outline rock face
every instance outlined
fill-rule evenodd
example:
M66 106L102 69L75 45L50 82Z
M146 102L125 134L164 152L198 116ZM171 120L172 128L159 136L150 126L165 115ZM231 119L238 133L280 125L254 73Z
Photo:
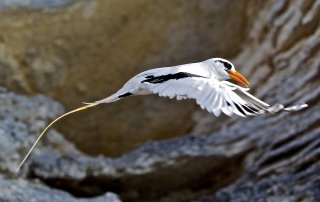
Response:
M119 198L115 194L111 193L107 193L102 196L92 198L82 199L78 199L65 192L57 190L51 189L42 185L37 184L33 184L29 182L21 180L0 180L0 190L1 188L0 197L0 201L11 201L18 202L33 201L42 202L46 201L57 202L65 201L72 202L121 202Z
M26 149L30 148L35 139L35 137L45 125L49 119L53 118L63 111L62 106L50 99L44 96L35 96L30 98L12 93L3 88L0 88L0 139L1 137L0 146L1 150L0 155L0 160L1 162L0 167L2 172L8 174L12 174L15 170L18 164L21 159L21 155L26 152ZM65 143L65 139L58 133L54 131L51 131L47 143L51 142L53 147L55 143L57 151L61 149L66 152L75 150L70 144ZM40 153L39 150L46 151L50 150L50 147L43 147L43 143L40 143L38 149L37 147L34 154Z
M242 1L234 1L234 5L240 5L241 10L236 19L248 27L242 31L246 34L237 55L232 60L238 68L253 83L251 93L273 105L278 102L287 105L303 102L310 104L307 109L294 113L284 113L245 118L234 117L230 118L222 117L216 118L200 110L191 115L196 122L189 134L160 141L150 141L138 146L134 150L119 157L112 158L103 156L91 157L83 155L73 147L72 152L52 150L49 143L46 152L43 144L26 166L22 177L31 182L28 191L33 190L34 184L33 179L40 180L42 189L60 189L59 194L72 198L66 191L80 199L91 197L95 201L111 192L118 194L122 201L197 201L201 202L222 201L238 202L243 201L320 201L320 99L319 77L320 63L320 5L318 1L283 0L248 3L244 8ZM151 64L163 56L158 51L147 61ZM172 42L172 49L177 50L185 45L178 40ZM214 1L219 9L221 5L227 14L230 4ZM214 12L209 1L200 1L209 12ZM36 123L30 115L38 112L32 111L29 116L19 115L22 119ZM36 98L46 102L53 103L49 98ZM9 114L0 117L11 117L16 110L11 110ZM3 177L12 176L12 172L3 172ZM18 122L12 122L16 128L22 123ZM188 51L180 53L183 55L194 54ZM62 148L72 145L66 141ZM145 101L153 104L153 97ZM81 8L82 3L77 3L75 8ZM0 123L1 129L9 125ZM24 139L9 142L21 143ZM220 42L229 42L226 34L225 39ZM183 61L189 61L181 56L177 56ZM2 160L4 166L11 162ZM25 125L26 130L29 135L30 129ZM1 146L10 152L8 146ZM18 151L16 159L21 158ZM25 109L28 105L17 109ZM58 106L55 113L60 112ZM0 198L2 189L0 184ZM102 85L96 82L97 87ZM7 95L3 98L11 97Z
M224 186L229 184L239 177L242 171L242 162L253 146L254 142L251 138L246 139L242 136L223 138L219 136L198 137L190 135L173 139L147 143L141 146L132 152L122 157L114 159L102 157L93 158L87 157L58 156L53 154L47 154L35 159L30 166L29 177L36 177L41 179L50 186L66 190L75 195L80 196L94 196L102 194L108 190L119 194L124 201L185 201L200 197L204 194L208 194L218 190L220 186ZM240 140L234 143L234 139Z
M44 96L34 96L29 98L25 96L15 94L0 87L0 173L0 201L14 201L18 202L31 201L53 201L57 202L64 201L76 201L119 202L120 200L115 194L108 192L99 197L95 197L90 199L83 199L79 200L68 193L50 188L42 184L34 182L30 180L18 179L26 175L25 169L21 170L18 174L14 172L23 156L35 140L36 136L49 120L61 113L63 109L61 105L51 99ZM51 130L48 135L39 144L34 151L32 157L48 152L51 153L53 152L61 154L80 155L81 153L58 132ZM24 166L28 166L29 162L28 163Z
M241 71L250 77L251 83L258 84L253 90L255 94L271 103L281 102L288 105L294 103L305 102L309 104L309 108L298 113L283 113L276 116L258 117L248 120L231 120L224 123L223 133L233 134L238 133L251 135L257 137L256 147L244 162L244 171L241 177L233 184L208 197L202 199L201 202L212 201L320 201L320 195L320 154L320 99L319 79L320 61L320 29L319 25L320 13L320 6L319 1L285 1L269 1L262 7L251 28L243 50L233 61L244 67ZM204 118L196 128L208 131L212 130L210 118Z
M56 1L44 1L56 6L67 4L66 6L47 9L4 9L0 14L0 84L12 90L31 94L42 93L49 95L61 102L69 110L81 105L81 101L92 101L100 99L109 95L117 90L131 77L143 70L155 67L199 61L215 56L229 57L234 55L240 50L241 40L244 36L247 24L246 11L247 1L212 1L204 0L188 2L182 0L176 1L167 0L159 1L139 0L135 1L119 0L109 0L73 1L60 0ZM149 139L160 139L180 135L190 131L194 122L191 117L191 113L195 106L192 102L181 104L174 101L148 96L144 98L136 97L86 112L67 118L57 127L82 150L91 154L99 154L118 155ZM44 6L42 1L27 1L32 7ZM1 6L13 6L11 2ZM225 36L229 40L222 40ZM24 4L15 3L19 6Z

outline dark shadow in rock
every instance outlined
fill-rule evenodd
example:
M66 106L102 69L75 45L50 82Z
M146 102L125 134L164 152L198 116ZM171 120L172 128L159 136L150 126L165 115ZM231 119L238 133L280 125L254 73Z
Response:
M60 157L53 154L44 155L34 159L29 168L29 176L39 178L44 182L50 186L66 190L71 193L78 196L95 196L103 193L107 191L112 191L118 194L124 199L128 201L145 200L143 201L175 200L181 199L186 200L194 199L206 193L211 193L220 189L232 183L238 178L242 171L243 167L243 159L253 147L253 141L249 139L239 144L240 141L236 143L230 140L229 144L219 145L214 144L220 138L213 136L196 137L189 135L188 136L155 142L149 142L141 146L127 155L115 159L100 157L94 158L86 157L64 156Z
M0 180L0 202L11 201L17 202L36 201L41 201L60 202L64 201L71 202L121 202L117 195L110 192L106 193L101 196L93 198L87 198L78 199L69 194L65 192L47 187L43 185L27 181L21 179L19 180Z

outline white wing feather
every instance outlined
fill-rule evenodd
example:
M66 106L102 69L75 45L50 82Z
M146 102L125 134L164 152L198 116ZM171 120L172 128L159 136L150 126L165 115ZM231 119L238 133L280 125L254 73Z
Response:
M270 106L246 92L248 89L238 86L229 82L220 82L214 79L210 79L199 77L187 77L189 78L177 79L178 80L173 79L162 83L146 83L150 91L160 96L172 98L176 97L177 100L186 99L195 99L197 104L203 109L205 109L209 112L217 116L221 115L221 111L226 115L230 116L234 113L240 116L255 115L263 112Z

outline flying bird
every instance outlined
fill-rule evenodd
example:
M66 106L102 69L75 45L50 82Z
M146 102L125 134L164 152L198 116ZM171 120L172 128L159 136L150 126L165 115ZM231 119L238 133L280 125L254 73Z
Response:
M42 132L17 168L17 172L31 153L37 143L47 130L51 126L60 119L70 114L101 104L114 102L124 98L136 95L140 95L157 94L163 97L176 98L177 100L194 99L199 106L218 117L222 113L230 116L234 114L243 117L257 115L265 113L275 113L282 110L289 111L296 111L308 106L307 103L289 107L284 107L281 103L271 106L250 94L248 86L249 84L248 80L237 71L232 63L225 59L219 58L213 58L200 62L175 66L151 69L138 74L125 83L124 86L115 93L108 97L92 103L84 103L86 105L66 113L53 120ZM227 81L232 80L239 85Z

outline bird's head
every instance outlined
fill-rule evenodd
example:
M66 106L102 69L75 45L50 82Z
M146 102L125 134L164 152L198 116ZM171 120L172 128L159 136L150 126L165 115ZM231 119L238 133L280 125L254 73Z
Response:
M232 79L237 83L242 85L248 87L249 83L248 80L237 71L235 69L234 65L229 61L225 59L219 58L214 58L210 60L212 62L218 77L218 79L225 80Z

